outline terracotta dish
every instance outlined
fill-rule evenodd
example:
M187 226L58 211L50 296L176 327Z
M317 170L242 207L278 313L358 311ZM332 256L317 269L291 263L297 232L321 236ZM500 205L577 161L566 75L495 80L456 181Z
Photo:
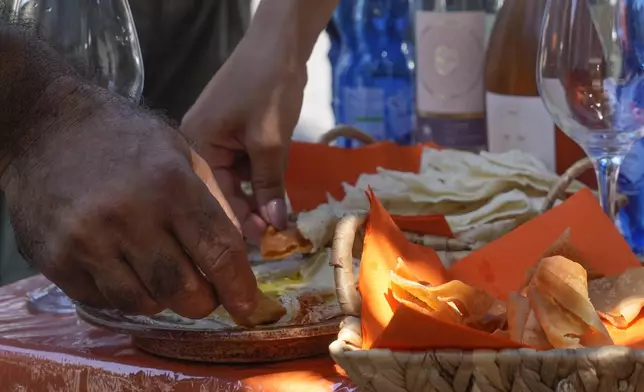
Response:
M241 363L272 362L314 356L328 353L328 346L337 336L340 320L336 318L319 323L297 326L276 326L256 327L252 329L234 328L215 329L156 320L145 317L126 317L117 311L93 309L79 304L76 311L81 319L90 324L117 332L131 335L136 346L149 353L167 358L214 363Z
M247 325L234 320L223 308L219 308L209 316L200 320L187 319L167 310L151 317L126 315L114 310L95 309L82 305L77 305L77 312L81 319L96 326L131 335L135 344L143 350L164 357L205 362L238 363L280 361L324 354L328 353L328 346L335 338L339 330L341 311L335 295L333 272L329 264L330 251L324 250L308 256L293 255L282 260L268 261L251 252L249 256L261 290L279 303L283 310L275 323L247 328L239 325Z

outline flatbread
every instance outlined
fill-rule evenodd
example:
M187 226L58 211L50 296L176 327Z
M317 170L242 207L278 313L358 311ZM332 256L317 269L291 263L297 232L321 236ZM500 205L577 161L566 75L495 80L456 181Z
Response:
M486 243L511 230L519 224L539 214L544 199L549 191L559 180L559 176L548 171L544 165L531 155L518 151L512 151L500 154L484 153L479 154L452 150L440 150L425 148L423 152L419 173L403 172L378 168L376 173L362 174L354 185L343 183L344 197L341 201L328 196L328 202L310 211L299 213L296 224L302 235L312 243L314 251L328 245L338 220L345 214L368 211L371 203L365 193L370 187L385 208L393 215L413 215L436 214L444 215L453 233L458 237L473 243ZM569 190L574 191L584 188L576 181Z
M241 318L232 317L233 321L238 325L246 327L254 327L260 325L270 324L279 321L287 313L285 307L278 301L265 295L263 292L258 289L257 293L258 297L258 301L256 309L249 316Z
M580 264L586 270L587 280L590 281L604 277L603 274L593 270L590 266L585 256L576 248L572 245L571 238L571 229L567 228L547 249L541 256L540 259L555 256L561 256Z
M262 238L260 247L261 255L264 260L277 260L286 258L295 254L308 254L312 252L313 246L308 240L304 238L296 227L291 227L283 231L279 231L270 225Z
M550 343L554 348L572 348L609 345L613 342L590 301L588 294L588 285L586 271L581 265L562 256L556 256L543 259L539 262L525 291L530 302L531 308Z
M391 292L394 298L399 302L419 312L433 316L444 321L458 324L462 323L463 317L459 314L457 310L446 303L439 300L436 296L429 292L425 286L417 282L406 279L392 271L391 278Z
M515 292L511 292L508 297L507 308L507 318L509 337L511 339L518 342L523 342L523 337L527 322L531 311L528 299L524 296ZM545 335L542 334L545 341Z
M438 286L433 286L419 281L406 266L400 258L396 268L391 274L391 291L394 298L399 302L421 312L446 321L465 325L492 333L506 324L506 309L504 304L482 290L468 285L460 281L454 280Z
M619 328L626 328L638 317L644 305L644 267L638 267L636 268L628 269L618 276L606 277L589 282L589 295L592 303L601 317L613 325Z

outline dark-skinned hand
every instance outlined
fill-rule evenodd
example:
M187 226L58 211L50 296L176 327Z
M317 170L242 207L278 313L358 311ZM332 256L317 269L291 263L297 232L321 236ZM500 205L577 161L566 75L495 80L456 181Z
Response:
M192 151L183 137L163 120L101 90L87 87L67 89L71 92L61 99L60 108L46 123L36 122L41 131L25 151L15 158L1 179L21 252L71 298L91 306L115 308L127 313L153 314L167 308L189 318L203 318L221 304L234 316L245 317L256 307L257 284L248 261L240 226L205 162Z

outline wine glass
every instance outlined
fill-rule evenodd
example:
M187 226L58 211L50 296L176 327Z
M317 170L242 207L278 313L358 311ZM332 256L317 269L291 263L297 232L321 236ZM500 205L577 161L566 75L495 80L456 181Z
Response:
M43 35L78 71L96 84L109 90L138 102L142 95L144 74L141 51L128 0L14 0L12 10L15 19L34 23ZM59 314L73 313L76 305L56 286L51 284L28 293L28 303L31 308L38 311Z
M595 168L601 205L610 218L615 219L615 200L619 170L625 156L633 142L644 137L644 49L644 0L548 0L541 32L540 49L537 66L537 78L541 97L557 125L586 151Z

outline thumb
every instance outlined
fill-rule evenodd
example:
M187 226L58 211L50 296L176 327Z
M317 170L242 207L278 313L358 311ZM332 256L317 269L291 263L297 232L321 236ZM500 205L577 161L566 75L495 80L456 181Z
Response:
M217 201L235 227L241 232L241 225L229 203L216 180L212 171L208 164L197 152L190 148L191 158L191 164L194 172L202 181L206 186L212 195Z
M260 215L265 221L279 230L285 230L287 227L287 212L285 200L285 185L284 177L286 166L286 150L285 146L281 146L271 149L261 149L253 152L249 151L250 165L250 177L253 189L254 196Z

